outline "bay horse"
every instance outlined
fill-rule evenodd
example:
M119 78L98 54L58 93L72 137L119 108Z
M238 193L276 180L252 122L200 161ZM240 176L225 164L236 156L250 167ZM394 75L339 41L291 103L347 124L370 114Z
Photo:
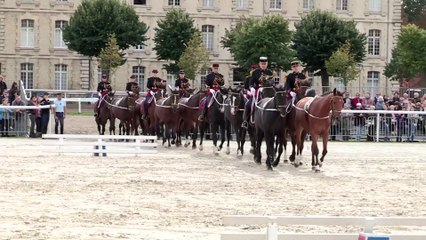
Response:
M246 134L246 130L241 126L243 121L243 114L245 105L248 100L244 94L243 89L238 87L234 89L232 88L229 89L228 97L225 101L225 109L224 113L225 117L225 125L227 137L227 153L229 153L231 133L231 126L235 131L236 135L237 147L237 157L240 153L242 157L244 153L244 146Z
M145 134L154 135L160 136L160 127L158 123L158 119L156 118L155 113L156 103L161 99L165 98L165 89L159 88L155 93L153 97L150 101L146 106L148 107L147 111L147 115L146 119L142 119L141 121L142 121L144 126ZM140 112L144 111L143 107L144 109L143 102L140 106Z
M125 131L127 135L133 134L135 135L139 135L138 130L139 124L140 112L137 106L136 100L139 98L139 86L135 85L132 85L132 90L133 94L129 94L126 96L118 99L114 99L110 106L111 106L111 113L112 123L115 124L115 120L116 118L120 120L124 127Z
M172 90L169 97L158 100L155 104L155 116L157 120L157 124L164 124L163 146L166 141L168 142L168 147L171 147L171 137L170 135L172 131L179 131L179 127L180 119L178 115L178 103L181 95L178 90ZM176 142L176 147L180 143L178 138ZM179 136L180 132L177 132L178 137Z
M200 109L199 108L201 100L205 97L205 91L200 91L189 97L183 97L180 99L178 104L179 106L178 110L181 120L180 124L181 132L192 132L192 149L196 149L196 141L198 132L199 124L198 117L200 113ZM191 143L186 142L184 146L187 147Z
M109 119L110 121L110 125L109 132L110 130L110 135L114 134L115 136L115 129L113 126L112 128L111 119L110 105L114 97L115 92L111 92L111 87L109 87L109 91L105 94L95 103L94 108L97 113L95 117L95 119L97 126L98 131L100 135L104 135L105 133L105 126ZM98 105L100 104L99 109L98 111Z
M311 134L312 142L311 148L312 156L312 170L319 172L327 152L327 146L329 134L329 130L332 118L339 118L344 105L343 98L343 94L335 89L332 92L323 94L322 96L308 97L301 99L295 106L296 111L295 118L295 135L297 147L297 153L299 157L303 149L303 145L304 139L303 132L306 131ZM323 143L322 155L319 162L318 159L319 150L317 144L318 139L321 135ZM296 168L299 164L296 158Z
M224 100L227 93L227 89L221 88L219 90L214 92L211 101L211 105L208 109L204 122L200 124L200 137L199 150L203 151L203 141L205 128L208 123L211 127L211 131L214 148L213 146L213 153L215 154L222 149L223 145L225 141L225 121L223 109L224 105ZM221 140L221 144L217 145L218 135L217 137L217 132L220 127Z
M256 163L261 164L261 145L264 138L265 140L267 149L266 150L267 157L266 160L266 165L268 170L272 170L272 164L274 161L275 154L274 143L275 137L283 132L285 128L285 118L287 114L290 110L291 105L289 103L287 95L287 90L286 92L282 86L278 86L273 88L276 90L273 98L264 98L255 104L256 108L254 119L255 119L256 145L254 155L254 160Z

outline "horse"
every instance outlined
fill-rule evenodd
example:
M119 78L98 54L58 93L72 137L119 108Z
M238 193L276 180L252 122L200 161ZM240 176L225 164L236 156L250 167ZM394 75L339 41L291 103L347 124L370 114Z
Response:
M312 156L312 163L311 161L312 168L315 172L319 172L327 152L327 146L329 134L329 130L332 118L339 118L344 105L343 98L343 94L335 89L332 92L324 94L321 96L303 98L295 106L296 111L295 118L295 135L297 147L297 153L299 157L302 152L304 139L303 132L306 131L310 133L312 140L311 148ZM320 135L323 141L323 148L322 155L319 162L318 160L319 148L318 150L317 142ZM296 159L296 167L299 165Z
M225 126L227 134L227 153L229 153L231 133L231 126L235 130L236 134L237 148L237 156L241 153L241 157L244 153L244 146L246 133L245 128L241 127L243 120L243 115L244 107L247 101L248 101L241 88L237 87L236 89L230 88L229 92L228 97L225 101L225 109L224 113L225 117Z
M155 115L156 102L165 97L165 89L158 89L158 90L153 97L147 105L146 103L147 109L147 118L145 119L141 119L142 124L143 122L145 132L143 133L147 134L160 136L160 128L158 122L157 124L158 121ZM144 107L142 103L140 106L140 112L144 111Z
M199 107L201 101L205 96L205 92L200 91L195 94L188 97L183 97L180 99L178 104L179 106L178 110L181 121L180 124L181 132L192 132L192 138L193 142L192 145L192 149L196 149L196 142L199 125L198 117L200 113ZM186 148L190 143L187 141L184 145Z
M265 140L267 148L266 153L267 153L266 164L268 170L272 170L272 165L275 161L274 160L275 153L274 142L275 136L281 135L285 128L285 120L286 116L290 110L291 105L289 104L287 91L285 91L283 87L279 86L274 87L275 91L274 97L270 98L264 98L255 104L256 109L254 114L256 138L256 143L254 153L254 160L256 163L261 164L261 145L264 138Z
M223 110L225 95L227 94L227 90L223 88L218 89L220 90L214 92L211 101L211 105L207 111L206 117L204 121L200 126L200 137L199 150L203 151L203 141L206 124L205 123L209 124L211 127L212 138L214 147L213 148L213 152L216 156L217 152L221 150L225 141L225 120ZM217 146L217 141L218 139L217 132L220 126L221 142L219 146Z
M155 116L157 120L157 124L164 124L164 128L163 145L168 140L168 147L171 147L170 139L171 139L170 135L170 131L177 131L179 130L179 126L180 120L178 116L178 103L181 95L179 91L173 89L169 97L158 100L155 104ZM179 138L176 143L176 147L180 143ZM178 137L180 133L178 132Z
M104 135L105 133L105 126L108 120L110 120L110 126L109 131L110 129L110 135L114 134L115 136L115 129L116 128L112 127L111 118L110 105L114 97L115 92L109 91L106 94L101 97L101 99L96 102L94 106L95 110L98 113L95 117L95 119L97 126L98 131L100 135ZM99 106L100 104L99 109L98 108L98 104Z
M126 96L118 99L114 99L111 105L111 109L112 123L117 118L122 122L127 135L130 135L130 133L137 135L139 135L138 131L139 123L140 112L137 106L136 101L139 96L139 87L136 85L132 85L132 93L134 94L129 94Z

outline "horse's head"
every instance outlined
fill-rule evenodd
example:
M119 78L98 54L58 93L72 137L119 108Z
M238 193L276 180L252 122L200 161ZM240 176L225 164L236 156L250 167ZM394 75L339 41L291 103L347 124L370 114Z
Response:
M177 90L173 90L172 92L171 90L170 100L170 104L173 111L174 112L176 112L178 108L178 103L181 96L180 92Z
M128 106L129 111L133 112L135 110L136 106L136 100L139 98L136 96L127 96L127 100Z
M231 108L231 111L235 114L239 109L244 107L244 95L242 89L239 87L235 88L230 88L228 93L229 97L229 104Z
M344 106L343 95L344 94L336 90L336 88L334 88L330 102L332 117L332 118L337 119L335 118L340 118L342 110Z
M133 84L131 87L131 91L132 91L134 95L139 95L140 89L138 85L137 84Z
M290 107L291 99L288 98L288 93L283 86L277 86L275 87L274 88L275 92L274 97L274 103L275 107L279 112L282 117L285 117L289 111L291 106Z

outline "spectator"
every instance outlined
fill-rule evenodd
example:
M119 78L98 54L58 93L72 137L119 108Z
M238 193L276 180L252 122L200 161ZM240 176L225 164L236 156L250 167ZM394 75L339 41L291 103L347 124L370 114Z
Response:
M360 93L356 93L355 98L352 99L351 104L352 109L356 109L357 108L357 104L359 103L362 104L362 99L360 97Z
M366 109L371 109L371 106L374 106L374 102L372 98L371 97L369 92L367 92L364 96L364 98L362 100L362 106Z
M15 95L18 91L18 84L15 82L13 82L11 88L9 90L9 103L12 103L15 99L16 95Z
M44 109L41 109L41 133L46 135L48 126L50 115L50 109L48 108ZM40 103L41 106L50 106L51 104L51 103L48 97L48 93L46 92L45 92L42 100Z
M15 114L14 123L14 129L18 135L26 134L24 126L25 122L24 121L24 110L22 109L14 109ZM19 92L15 93L15 99L12 103L12 106L25 106L25 104L23 100L22 100Z
M365 124L365 114L361 113L354 113L354 124L356 132L356 141L360 141L362 132L362 129ZM354 110L363 110L361 102L356 104L356 109Z
M58 99L54 100L55 109L54 107L55 126L55 134L58 134L58 126L60 123L60 134L63 134L64 130L64 123L65 115L66 103L62 98L62 94L60 93L57 94L57 98Z
M1 129L0 127L2 137L7 137L9 136L8 132L9 132L10 123L9 125L10 115L13 109L4 108L0 108L1 122ZM2 106L9 106L8 98L4 98L2 102Z
M4 83L4 78L1 74L0 77L0 96L4 94L3 93L6 89L7 91L7 86L5 82Z
M351 121L352 113L342 113L341 120L341 129L343 137L343 141L347 141L350 139L350 135ZM351 107L350 103L345 103L344 106L344 110L349 110Z
M348 104L350 106L351 105L351 101L349 92L346 91L344 95L344 96L343 100L344 104Z
M39 109L29 109L28 112L30 123L30 130L29 137L33 138L36 137L35 131L36 121L37 111L38 113ZM37 99L37 97L33 95L33 97L32 95L29 102L28 100L27 106L38 106Z
M377 99L377 101L375 105L375 109L378 110L387 110L387 105L386 107L385 102L383 96L379 96Z
M377 103L378 99L381 95L381 93L379 92L377 92L375 97L374 98L374 104L376 104Z
M418 92L414 92L413 97L414 98L410 100L414 103L421 102L420 95Z
M36 114L35 118L36 122L36 135L37 137L41 137L42 133L42 125L41 110L43 109L38 108L40 109L36 109L35 115ZM40 106L41 102L44 99L40 96L37 97L36 106Z

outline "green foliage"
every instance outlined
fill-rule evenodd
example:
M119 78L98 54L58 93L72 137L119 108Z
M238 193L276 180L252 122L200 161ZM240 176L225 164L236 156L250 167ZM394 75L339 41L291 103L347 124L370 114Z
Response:
M100 55L99 56L99 66L104 70L108 71L110 74L115 72L116 68L122 65L122 59L115 35L116 34L112 34L108 36L108 41L105 47L101 51Z
M366 36L365 34L361 34L356 28L356 24L352 21L344 21L340 19L335 15L329 12L319 10L315 10L301 19L301 21L295 24L296 30L293 39L293 48L295 49L300 60L307 64L307 69L314 71L319 70L322 77L322 86L329 86L328 78L328 74L325 63L338 48L347 42L351 45L351 50L356 62L362 62L365 56Z
M329 74L335 77L341 78L345 86L347 86L348 82L357 78L359 71L354 55L350 52L351 50L351 46L349 41L336 50L327 61L326 59L325 65Z
M408 22L411 22L419 20L425 12L426 10L426 0L403 0L402 3L402 7L406 17L407 17Z
M226 30L225 36L222 38L221 43L224 48L228 48L239 65L244 68L249 68L251 64L259 62L259 56L267 56L270 62L274 64L277 69L287 69L290 67L290 63L294 55L294 51L290 48L291 36L288 26L288 21L281 16L277 15L273 15L260 19L244 19L231 30Z
M64 40L70 50L76 51L83 55L92 57L93 56L97 57L105 46L108 35L115 34L119 48L123 50L135 45L143 44L146 39L145 35L148 29L145 23L141 22L132 6L118 0L83 0L74 13L63 33Z
M392 51L392 59L390 63L386 66L384 74L393 80L402 80L405 78L409 79L413 77L418 74L426 72L426 30L420 28L412 24L403 27L398 37L398 41L396 47Z
M200 73L202 69L206 69L209 61L209 54L201 39L199 31L198 31L193 34L193 36L189 42L187 47L181 56L179 60L178 65L180 68L185 70L185 74L187 78L191 79L195 79L196 74Z
M160 19L157 23L158 27L155 28L156 33L154 39L155 45L154 50L156 51L158 60L173 60L177 62L180 58L185 49L193 35L197 30L193 25L194 21L186 12L180 9L172 9L168 11L164 19ZM178 69L177 64L170 64L165 66L166 70L170 72L176 73Z

